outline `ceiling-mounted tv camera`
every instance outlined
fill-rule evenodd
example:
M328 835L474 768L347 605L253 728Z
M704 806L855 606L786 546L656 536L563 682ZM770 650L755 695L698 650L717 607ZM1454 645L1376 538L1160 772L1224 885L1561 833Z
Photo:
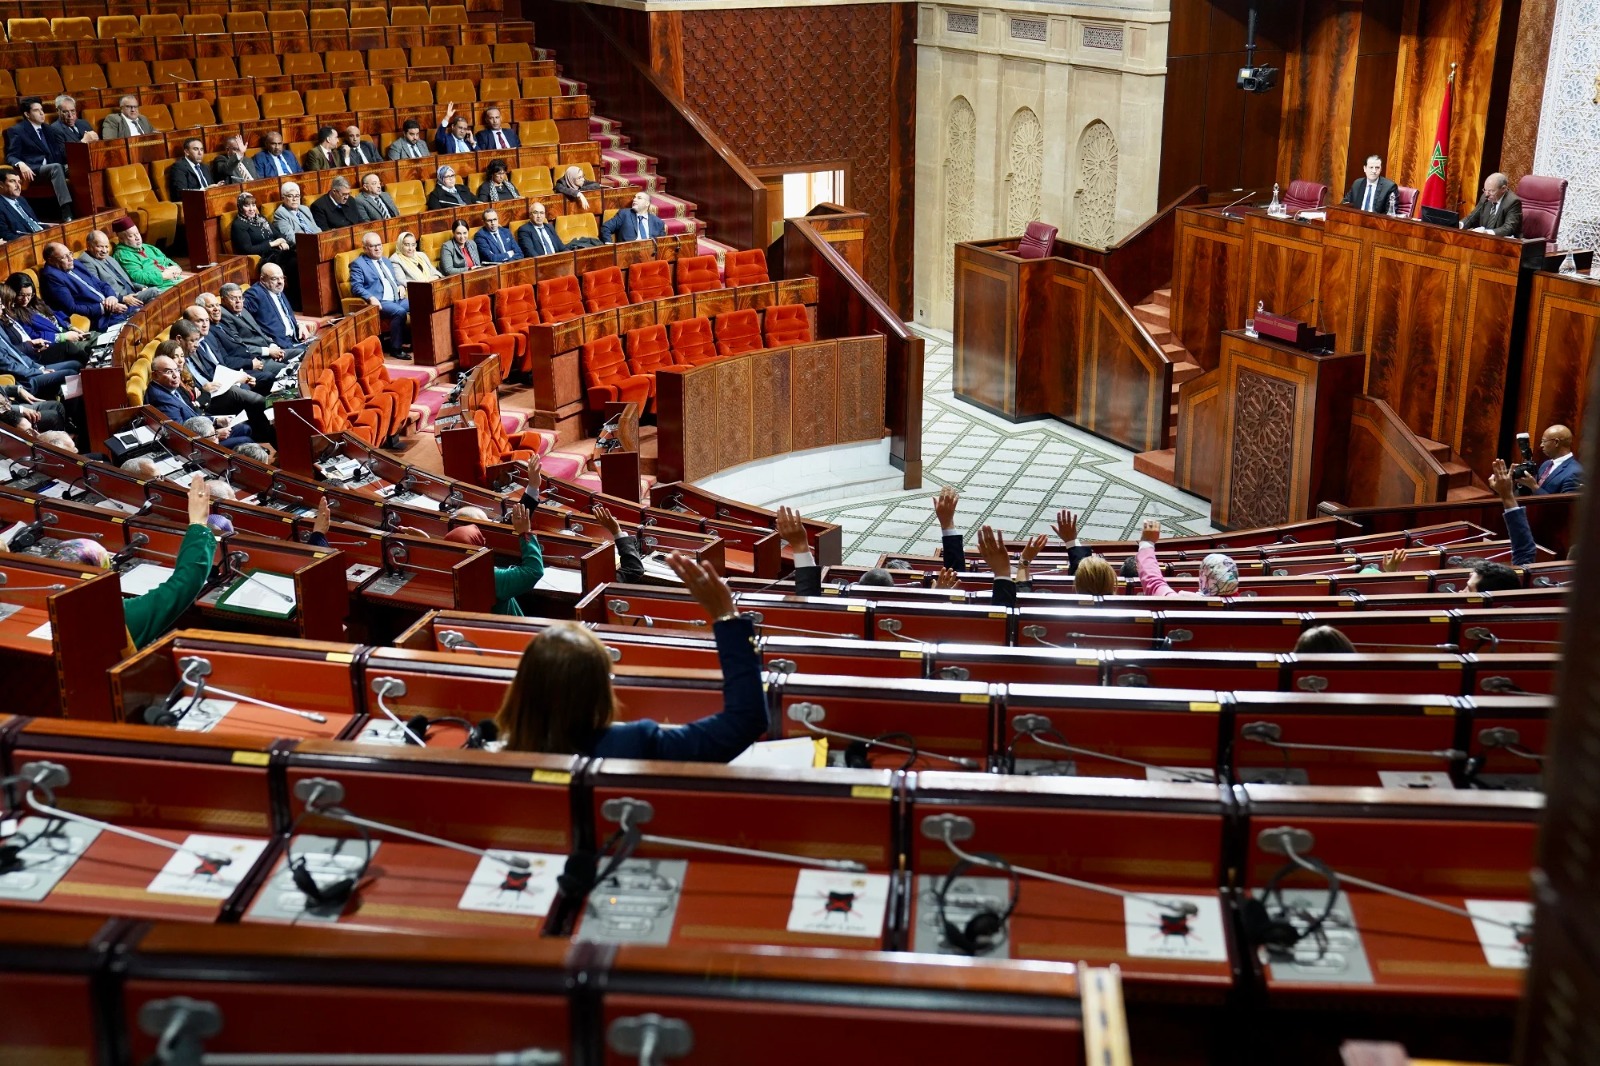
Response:
M1270 66L1253 66L1240 68L1236 78L1237 87L1248 93L1267 93L1276 87L1280 69Z

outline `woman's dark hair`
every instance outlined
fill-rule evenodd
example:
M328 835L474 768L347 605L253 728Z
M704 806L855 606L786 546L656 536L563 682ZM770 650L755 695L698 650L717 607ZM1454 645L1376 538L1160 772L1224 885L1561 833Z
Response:
M509 174L509 170L504 160L500 159L493 159L488 164L485 173L485 180L493 180L497 173Z
M470 225L465 220L458 219L453 225L451 229L452 235L457 229L466 228L470 233Z
M241 192L236 199L236 208L242 212L243 208L248 204L253 204L257 203L256 197L252 193L246 192Z
M13 296L20 297L25 288L31 289L36 287L34 281L28 274L19 271L9 276L4 284L10 290Z
M516 675L495 718L507 750L556 754L577 754L589 751L597 737L612 721L617 710L611 680L612 661L604 644L591 631L574 623L564 622L552 625L532 640L520 659Z
M1333 626L1317 626L1302 632L1294 648L1294 652L1300 654L1353 654L1357 649L1346 635Z

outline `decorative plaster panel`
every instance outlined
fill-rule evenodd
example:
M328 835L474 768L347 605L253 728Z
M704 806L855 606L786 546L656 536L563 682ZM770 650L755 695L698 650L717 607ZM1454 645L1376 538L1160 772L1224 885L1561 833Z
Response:
M1569 181L1559 238L1562 247L1593 247L1600 242L1600 105L1595 102L1600 93L1600 0L1557 0L1534 161L1534 173L1564 177Z

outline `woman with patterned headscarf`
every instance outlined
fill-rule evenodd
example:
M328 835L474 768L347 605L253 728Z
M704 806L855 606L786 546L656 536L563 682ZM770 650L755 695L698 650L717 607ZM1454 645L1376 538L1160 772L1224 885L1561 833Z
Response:
M1137 554L1137 567L1144 594L1166 596L1179 595L1162 576L1155 554L1155 544L1160 535L1160 520L1145 520ZM1225 597L1234 595L1238 588L1238 565L1228 556L1218 553L1210 553L1203 558L1198 574L1200 596Z

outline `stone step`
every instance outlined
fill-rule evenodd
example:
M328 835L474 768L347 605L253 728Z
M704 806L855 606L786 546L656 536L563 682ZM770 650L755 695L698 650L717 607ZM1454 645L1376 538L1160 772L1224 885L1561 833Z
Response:
M1165 324L1170 322L1170 307L1152 302L1136 305L1133 309L1136 315L1143 321L1149 322L1153 321Z
M1151 295L1150 303L1166 308L1170 310L1171 298L1171 288L1156 289Z
M1191 362L1174 360L1172 371L1172 379L1175 386L1199 376L1205 372L1203 368ZM1188 354L1186 349L1176 346L1171 346L1184 355ZM1172 355L1176 354L1169 349L1167 354Z
M1134 455L1133 464L1134 470L1168 485L1173 485L1175 481L1175 449L1170 448L1140 453Z

